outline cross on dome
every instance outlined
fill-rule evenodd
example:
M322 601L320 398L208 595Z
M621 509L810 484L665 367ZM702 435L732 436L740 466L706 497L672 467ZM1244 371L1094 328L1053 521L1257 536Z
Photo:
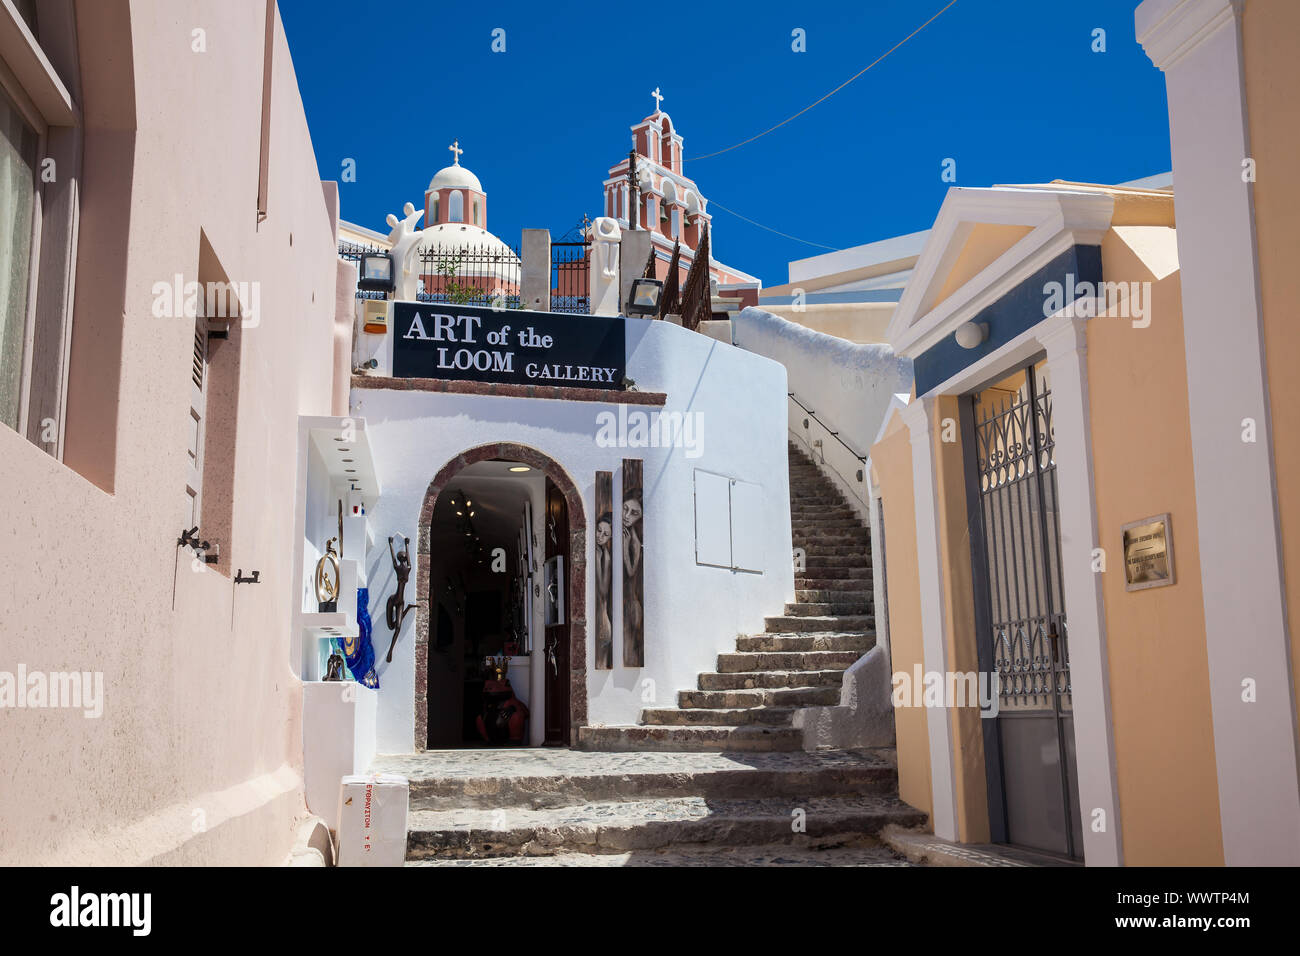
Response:
M459 165L459 157L465 151L459 147L458 140L454 140L452 145L448 147L449 151L452 151L454 156L454 165Z
M664 98L660 91L658 85L650 95L656 100L656 112L661 112L661 103Z

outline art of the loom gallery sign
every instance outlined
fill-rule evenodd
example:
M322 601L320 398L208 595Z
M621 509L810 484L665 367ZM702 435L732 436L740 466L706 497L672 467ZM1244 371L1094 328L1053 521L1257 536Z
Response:
M622 319L435 303L394 302L393 374L397 377L450 379L489 382L612 389L621 389L626 365L625 325Z

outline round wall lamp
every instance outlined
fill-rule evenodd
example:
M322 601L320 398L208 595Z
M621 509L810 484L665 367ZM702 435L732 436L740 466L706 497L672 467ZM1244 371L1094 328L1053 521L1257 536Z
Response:
M965 349L974 349L987 340L989 333L989 323L978 323L969 321L962 324L956 329L954 337L958 345Z

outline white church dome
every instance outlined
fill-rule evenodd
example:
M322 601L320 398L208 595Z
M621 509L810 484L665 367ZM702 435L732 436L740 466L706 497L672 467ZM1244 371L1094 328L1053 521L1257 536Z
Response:
M428 191L432 191L446 188L467 188L480 193L484 192L479 180L469 169L457 164L445 167L436 173L429 184Z

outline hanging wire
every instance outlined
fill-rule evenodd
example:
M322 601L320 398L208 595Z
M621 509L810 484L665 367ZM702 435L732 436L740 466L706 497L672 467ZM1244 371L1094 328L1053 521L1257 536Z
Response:
M750 224L788 239L831 251L840 251L840 248L814 242L790 235L748 218L720 204L714 199L708 199L708 208L717 208Z
M717 151L697 156L684 156L683 161L701 160L718 156L748 144L784 126L826 100L856 80L914 37L955 4L958 0L950 0L950 2L911 33L867 66L835 88L803 109L772 127L741 142Z

